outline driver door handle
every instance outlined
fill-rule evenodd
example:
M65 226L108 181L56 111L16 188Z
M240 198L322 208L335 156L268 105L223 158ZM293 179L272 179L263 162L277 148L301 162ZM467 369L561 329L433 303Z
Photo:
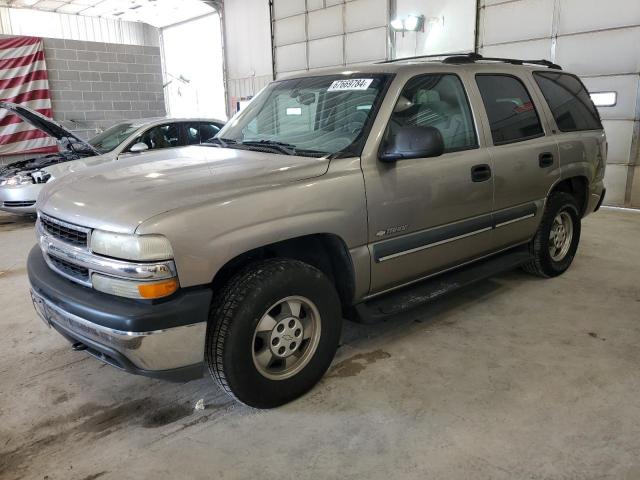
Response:
M471 178L473 182L482 182L486 181L490 179L492 174L490 166L487 164L479 164L481 165L476 165L471 168Z

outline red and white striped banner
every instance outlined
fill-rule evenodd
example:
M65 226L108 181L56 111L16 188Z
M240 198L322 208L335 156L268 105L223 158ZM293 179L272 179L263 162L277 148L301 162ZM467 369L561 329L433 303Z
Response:
M0 40L0 100L20 104L35 110L48 117L52 117L51 100L42 39L34 37L15 37ZM43 132L24 122L17 116L4 109L0 109L0 155L6 155L22 153L51 153L57 151L55 140Z

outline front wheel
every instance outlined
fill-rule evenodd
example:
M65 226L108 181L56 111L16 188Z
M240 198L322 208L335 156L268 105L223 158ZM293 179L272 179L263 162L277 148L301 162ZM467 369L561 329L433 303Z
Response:
M534 238L529 245L532 260L523 267L525 271L543 277L554 277L563 273L568 269L572 262L578 247L581 230L581 225L579 209L575 199L572 195L564 192L555 192L548 199L542 220Z
M206 359L210 372L219 385L234 398L252 407L267 408L278 406L297 398L314 386L324 374L333 359L341 333L340 301L333 285L321 271L300 261L285 259L274 259L254 264L236 275L227 285L214 302L206 342Z

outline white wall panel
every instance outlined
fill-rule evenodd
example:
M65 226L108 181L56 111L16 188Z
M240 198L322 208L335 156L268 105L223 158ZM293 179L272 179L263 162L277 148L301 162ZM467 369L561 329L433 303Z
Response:
M306 13L306 5L305 0L274 0L273 4L274 6L273 10L275 19L281 19L286 17ZM233 2L225 2L225 9L228 4ZM238 0L233 0L234 2Z
M552 44L550 37L549 39L533 40L518 42L489 46L485 46L479 51L482 55L490 57L516 58L537 59L550 59Z
M159 46L159 30L145 23L120 21L112 19L74 15L28 9L3 8L0 15L0 34L14 35L38 36L43 37L125 44Z
M272 74L271 33L269 7L267 3L262 0L234 0L225 4L224 18L227 71L228 78L233 79L253 78Z
M637 48L640 44L640 27L630 28L566 36L562 36L557 39L557 62L567 69L579 75L596 75L640 72L640 55Z
M306 41L306 15L297 15L296 16L288 17L275 22L274 29L275 45L278 46Z
M505 0L480 0L480 6L486 6L499 4L501 3L505 3Z
M551 36L553 8L554 0L521 0L488 7L485 10L485 20L482 26L484 44L492 44L520 40L534 39Z
M343 0L325 0L325 3L327 7L328 7L345 3L345 1Z
M562 34L583 32L640 24L640 1L634 0L561 0L558 33Z
M607 164L626 164L629 162L630 148L633 136L634 124L635 122L631 120L603 120L603 124L606 134L609 147L608 146Z
M341 65L344 63L343 52L343 42L344 36L340 35L321 39L309 41L309 68L316 68Z
M308 15L308 35L310 40L336 35L340 35L344 33L343 22L343 6L335 6L333 7L311 12Z
M630 169L629 175L633 170L633 180L631 185L630 200L630 204L634 206L640 206L640 167L637 166Z
M361 30L384 26L388 24L387 0L355 0L346 3L345 10L345 28L347 32L353 32Z
M302 43L294 44L280 47L276 49L276 60L277 68L280 73L296 70L307 69L306 45L307 46L306 42Z
M387 52L387 29L383 27L378 29L368 30L347 34L345 37L345 59L347 64L359 63L380 60L385 60Z
M638 100L638 92L640 80L640 76L636 75L612 76L595 77L583 78L586 88L591 92L613 91L617 92L617 104L612 107L603 107L599 109L602 119L634 120L637 115L636 107Z
M307 0L307 11L311 11L324 8L325 7L324 2L324 0Z
M611 205L624 205L625 201L626 188L629 171L629 167L625 165L616 165L608 164L605 173L604 183L607 190L605 200L606 204Z

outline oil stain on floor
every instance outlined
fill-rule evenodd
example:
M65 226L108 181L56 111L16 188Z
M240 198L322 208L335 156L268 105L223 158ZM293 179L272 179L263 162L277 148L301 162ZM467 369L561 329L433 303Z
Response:
M388 352L381 350L375 350L367 353L360 353L339 362L331 368L325 378L341 378L352 377L357 375L367 368L366 367L380 360L386 359L392 356Z
M34 425L27 434L21 438L30 439L19 445L8 442L2 447L9 450L0 451L0 479L6 474L19 475L27 466L33 455L41 455L45 452L52 454L60 450L64 450L66 442L70 440L75 443L83 441L94 441L121 430L123 425L156 428L164 427L187 417L193 413L192 405L186 404L161 405L159 401L152 398L142 398L115 405L100 405L89 403L81 406L69 414L51 418Z

